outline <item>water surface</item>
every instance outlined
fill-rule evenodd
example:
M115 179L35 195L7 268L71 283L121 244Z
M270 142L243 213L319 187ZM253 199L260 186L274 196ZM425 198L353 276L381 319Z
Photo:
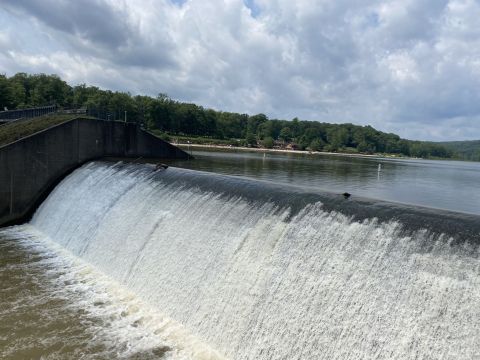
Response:
M457 214L388 204L357 206L357 211L364 212L368 208L392 215L381 221L371 216L357 221L342 212L358 201L296 190L288 186L172 167L155 172L152 165L115 165L93 162L79 169L57 187L33 217L31 224L74 255L91 264L148 303L182 324L208 346L231 359L241 360L304 359L352 360L369 359L476 359L480 354L480 304L479 247L470 241L469 227L478 236L478 216L456 216L460 231L444 232L441 226ZM401 213L412 211L419 217L424 213L438 214L418 223L399 219L395 208L402 208ZM428 231L425 222L433 222Z
M172 167L156 172L153 165L139 164L90 163L77 170L58 185L27 225L0 229L0 358L15 359L159 359L252 359L395 359L418 358L470 359L479 357L480 305L478 216L359 199L358 196L478 213L478 164L472 163L298 155L196 151L196 160L173 163L202 172ZM346 191L354 195L348 200L337 194Z
M279 183L286 183L322 191L345 192L371 198L462 212L480 214L480 193L478 189L480 182L480 163L456 161L359 157L336 155L260 152L233 151L200 149L191 147L191 151L196 160L171 162L177 166L193 169L247 177Z
M74 256L29 224L0 229L0 359L22 360L29 359L124 359L133 360L166 359L188 359L195 358L189 348L191 341L180 326L156 311L151 309L134 295L89 264ZM177 346L178 339L182 339L182 347ZM169 339L171 335L175 340Z

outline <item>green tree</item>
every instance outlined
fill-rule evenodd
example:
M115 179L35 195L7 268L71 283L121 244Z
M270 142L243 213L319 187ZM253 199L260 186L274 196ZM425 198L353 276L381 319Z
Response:
M274 139L271 137L265 137L262 142L262 145L266 148L270 149L273 148L274 144Z
M262 114L258 114L253 116L248 117L247 124L247 132L254 134L256 134L259 126L268 121L268 119L266 115Z
M296 138L302 135L303 133L302 124L296 116L295 118L293 118L289 125L289 126L291 130L291 136L294 138Z
M283 140L284 142L288 142L290 141L292 137L292 133L290 128L288 127L283 127L280 132L279 137L279 139Z
M349 142L349 135L348 130L344 127L339 127L331 127L327 132L327 136L328 142L332 151L336 151L345 147L348 146Z
M322 150L325 144L320 138L313 139L309 146L309 149L312 151L318 151Z
M13 91L9 82L5 75L0 75L0 111L3 111L5 107L6 108L12 108L14 103Z
M257 141L255 135L253 133L249 132L248 132L245 140L246 140L247 145L251 146L255 146L257 145Z

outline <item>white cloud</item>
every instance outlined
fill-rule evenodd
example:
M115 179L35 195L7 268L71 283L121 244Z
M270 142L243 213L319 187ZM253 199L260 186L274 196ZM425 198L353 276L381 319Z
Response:
M85 2L65 2L57 0L5 0L0 6L0 19L6 26L0 30L0 68L9 74L19 71L56 73L73 83L83 82L109 88L153 95L163 91L176 98L223 110L254 113L263 112L273 117L290 119L296 117L313 120L370 124L381 130L397 132L403 137L421 139L457 139L480 138L480 101L477 89L480 84L480 4L474 0L388 0L335 1L285 0L189 0L184 2L164 0L89 0Z

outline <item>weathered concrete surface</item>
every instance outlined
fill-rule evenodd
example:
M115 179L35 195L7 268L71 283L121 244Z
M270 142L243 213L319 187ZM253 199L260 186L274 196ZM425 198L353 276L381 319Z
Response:
M95 120L79 118L53 127L0 148L0 226L23 221L35 209L38 204L59 181L67 174L80 165L90 160L106 157L148 158L183 159L190 157L186 152L140 129L136 124L119 122Z

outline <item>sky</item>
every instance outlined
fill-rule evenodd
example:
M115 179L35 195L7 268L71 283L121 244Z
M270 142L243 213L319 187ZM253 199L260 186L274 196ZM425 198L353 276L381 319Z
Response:
M72 85L84 83L108 89L154 96L162 92L177 100L191 102L213 109L252 114L263 113L271 118L313 120L325 122L370 125L380 130L395 133L405 138L436 141L480 139L480 0L474 0L294 0L0 0L0 72L10 76L18 72L57 74Z

